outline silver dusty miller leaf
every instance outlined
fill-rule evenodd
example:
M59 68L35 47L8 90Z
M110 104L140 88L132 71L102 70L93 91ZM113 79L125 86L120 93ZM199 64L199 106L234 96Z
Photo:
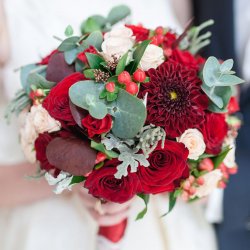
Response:
M122 162L122 163L117 166L117 172L115 175L115 177L119 179L123 177L121 176L127 176L128 174L128 168L130 165L131 171L132 173L136 172L139 165L140 164L141 166L148 167L149 165L149 163L144 154L137 154L138 150L136 149L132 150L128 148L127 147L127 151L124 151L119 155L118 160ZM123 149L125 150L125 146Z

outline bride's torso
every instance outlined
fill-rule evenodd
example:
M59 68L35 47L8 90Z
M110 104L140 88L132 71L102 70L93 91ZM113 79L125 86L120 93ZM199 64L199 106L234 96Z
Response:
M125 3L130 6L133 12L132 19L134 23L141 23L152 28L161 25L179 28L169 0L160 0L151 1L143 0L129 0L125 1L109 0L88 0L5 0L5 6L11 43L11 58L4 71L5 90L8 96L12 96L19 86L18 74L14 73L13 69L29 63L38 61L43 56L58 46L58 41L52 38L53 35L64 37L64 29L70 23L77 33L81 21L90 15L97 14L107 15L108 11L115 5ZM59 196L53 199L42 201L35 204L14 209L0 214L0 250L6 250L58 250L79 249L93 250L96 225L81 205L78 199ZM155 249L160 250L166 250L166 241L170 250L179 250L186 246L188 250L196 250L205 249L206 243L214 240L212 231L202 218L195 222L195 217L191 206L180 205L176 212L167 219L162 220L158 218L167 207L167 198L155 197L152 202L149 212L145 219L139 222L134 222L135 214L144 206L140 200L136 203L132 213L125 248L132 250L140 249L149 250ZM195 244L191 243L195 237L199 239L198 233L205 242L201 248L201 241ZM15 134L9 129L4 127L0 134ZM185 234L180 232L188 231L189 223L193 223L192 230ZM203 232L197 232L201 225ZM213 250L213 246L209 246L207 250ZM194 221L189 222L192 217Z

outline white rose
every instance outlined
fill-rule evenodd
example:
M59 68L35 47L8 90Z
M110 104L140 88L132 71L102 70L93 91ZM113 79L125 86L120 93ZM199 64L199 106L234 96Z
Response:
M20 141L23 152L25 156L30 163L35 163L36 159L36 157L34 147L34 143L38 135L35 128L33 124L33 121L31 116L28 112L24 118L24 121L20 130Z
M230 145L230 147L231 149L226 156L223 162L224 163L226 167L231 168L235 167L237 165L235 159L235 152L236 148L235 144L236 143Z
M48 133L59 131L61 127L61 126L60 122L51 117L46 109L43 108L42 105L38 105L36 106L32 106L31 109L30 114L32 118L34 126L37 132L39 133L50 132Z
M119 27L121 28L116 28L105 34L104 39L104 43L103 41L101 48L102 46L103 55L106 60L112 60L112 56L117 56L115 57L119 58L129 51L133 46L135 42L135 38L133 37L133 33L131 29L124 27Z
M195 193L192 197L197 197L201 198L208 195L216 188L217 188L218 183L222 178L223 175L222 172L218 169L215 170L210 172L202 176L204 179L204 184L200 186L197 188Z
M185 146L189 151L189 153L188 158L191 159L196 160L200 157L199 156L203 154L206 148L206 147L202 133L199 130L195 129L187 129L178 139L177 137L177 141L183 143Z
M164 62L164 57L163 50L161 47L151 44L149 44L146 49L143 56L142 56L139 67L140 68L145 71L149 70L151 68L156 68L161 64Z

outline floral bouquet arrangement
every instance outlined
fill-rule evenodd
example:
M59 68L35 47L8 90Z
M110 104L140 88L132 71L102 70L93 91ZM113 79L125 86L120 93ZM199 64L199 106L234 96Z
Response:
M112 26L130 14L130 10L125 6L117 6L111 10L107 17L97 15L89 17L81 26L81 35L75 35L71 26L67 27L65 31L66 38L60 41L58 48L38 63L28 65L21 68L21 79L22 87L9 107L8 112L20 114L24 117L20 133L20 141L27 159L39 164L41 172L58 193L76 184L84 186L89 193L103 202L111 201L122 204L137 195L145 201L146 208L138 215L137 219L142 218L147 210L150 194L169 193L168 213L173 207L178 197L190 201L204 197L217 187L225 188L230 174L236 173L237 167L234 159L235 139L241 122L233 115L238 109L235 86L243 82L232 69L234 60L220 61L214 57L204 58L197 53L209 43L210 32L202 31L214 22L210 20L197 27L189 24L180 36L170 28L159 27L151 29L138 25ZM126 220L118 225L100 228L99 235L116 244L122 239L126 226Z

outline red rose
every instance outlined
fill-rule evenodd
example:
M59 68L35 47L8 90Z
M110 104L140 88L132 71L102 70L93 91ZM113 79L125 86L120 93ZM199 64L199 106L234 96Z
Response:
M227 134L228 128L225 118L225 115L216 113L207 113L205 117L205 121L204 123L200 125L199 129L200 129L204 137L204 139L206 146L206 153L216 155L220 153L223 142Z
M133 31L133 35L136 37L136 41L138 42L143 41L148 39L149 35L149 30L143 27L138 25L139 26L133 25L126 25L126 27L131 29Z
M67 126L74 125L76 124L71 113L69 103L69 96L68 92L70 87L75 83L79 81L85 80L85 79L84 75L78 72L74 73L69 76L65 78L54 87L51 90L48 96L44 99L43 104L43 106L49 113L54 119L59 120L62 124L63 127Z
M100 135L100 134L108 132L111 129L112 125L112 119L110 115L108 114L102 119L97 119L88 114L83 120L82 118L82 124L86 129L87 127L89 137L91 138L96 135Z
M185 148L184 144L173 141L166 141L163 150L161 147L161 143L159 143L157 147L150 155L148 159L150 164L149 168L140 166L137 173L140 181L142 189L144 193L153 194L161 193L166 191L171 192L179 185L181 179L189 177L189 170L187 162L188 153L188 149Z
M36 64L40 65L48 65L49 60L51 57L53 55L59 51L57 50L53 50L50 54L43 58L42 59L39 63Z
M123 177L120 179L115 178L114 176L117 170L116 167L120 162L116 159L114 159L106 162L104 166L97 170L94 170L87 178L85 182L84 187L88 189L90 194L96 197L104 199L112 202L123 203L131 199L138 192L139 182L137 175L134 173L129 173L127 177Z
M238 101L236 97L231 97L231 98L228 105L228 113L231 114L238 112L240 109Z
M54 138L53 134L45 133L41 134L40 133L38 137L35 141L35 144L36 158L40 163L41 170L42 169L48 171L54 169L55 169L55 167L49 163L47 158L46 155L46 149L48 145Z
M178 49L174 49L170 58L175 61L181 64L189 69L199 70L200 66L205 63L204 58L203 61L201 57L195 57L188 51L183 51Z
M96 49L92 46L88 46L90 47L86 49L82 52L77 55L77 58L85 64L88 64L88 59L87 61L86 53L88 53L97 54L97 53Z

